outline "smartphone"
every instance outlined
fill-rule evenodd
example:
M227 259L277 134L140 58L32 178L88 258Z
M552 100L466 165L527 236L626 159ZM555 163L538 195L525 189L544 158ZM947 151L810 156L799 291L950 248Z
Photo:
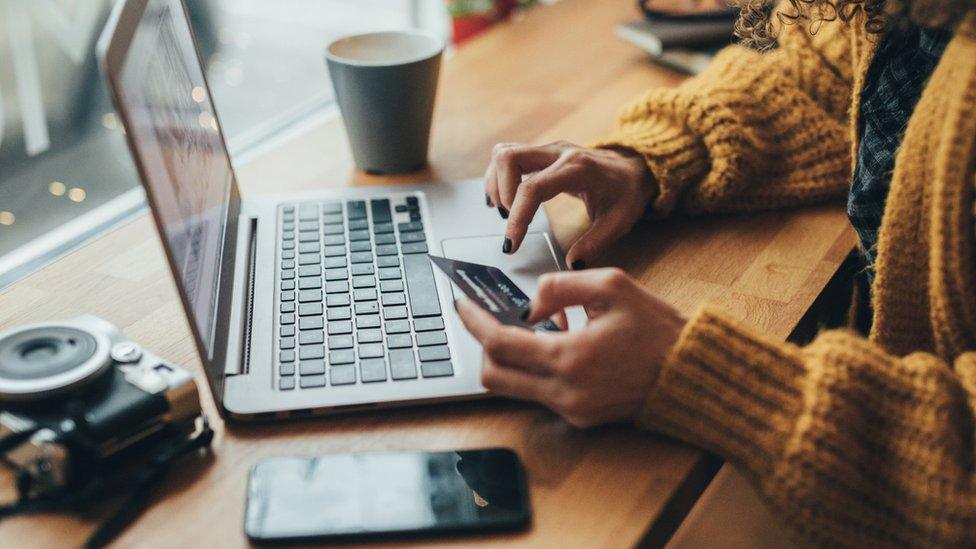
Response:
M392 452L325 455L317 457L274 458L260 462L251 469L245 516L245 533L253 543L265 543L327 541L393 535L479 532L523 529L530 522L530 509L524 470L516 454L509 449L493 448L442 452Z

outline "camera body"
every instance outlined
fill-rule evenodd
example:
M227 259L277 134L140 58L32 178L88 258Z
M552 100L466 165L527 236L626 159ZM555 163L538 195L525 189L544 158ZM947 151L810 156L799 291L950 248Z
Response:
M76 487L98 472L115 467L119 461L140 449L148 450L158 443L188 438L196 429L201 412L198 390L190 373L146 351L127 339L117 327L98 317L87 315L64 321L28 325L0 333L0 441L10 436L23 438L22 443L8 450L4 457L9 464L19 469L32 495Z

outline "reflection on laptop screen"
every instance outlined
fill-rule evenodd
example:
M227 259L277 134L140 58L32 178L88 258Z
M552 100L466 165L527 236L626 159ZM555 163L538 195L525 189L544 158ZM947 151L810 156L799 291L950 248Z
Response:
M213 354L213 339L221 254L233 177L228 156L221 138L187 21L180 0L149 0L145 13L134 36L122 69L119 99L130 120L128 127L136 153L145 171L144 182L161 225L192 320L210 358Z

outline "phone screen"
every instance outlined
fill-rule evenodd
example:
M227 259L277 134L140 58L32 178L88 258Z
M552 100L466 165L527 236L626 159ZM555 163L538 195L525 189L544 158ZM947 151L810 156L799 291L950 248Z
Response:
M251 470L244 530L252 541L306 540L330 537L353 537L395 533L452 532L515 529L528 524L530 512L523 468L514 452L505 448L445 452L400 452L327 455L309 458L277 458L260 462Z

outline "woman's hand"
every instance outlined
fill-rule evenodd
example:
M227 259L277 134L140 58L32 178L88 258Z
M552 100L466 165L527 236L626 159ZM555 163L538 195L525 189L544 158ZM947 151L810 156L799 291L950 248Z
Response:
M457 309L466 327L481 343L486 352L481 383L496 394L538 402L554 410L575 426L584 427L615 421L629 421L637 418L655 382L662 361L679 336L686 320L680 313L648 292L619 269L607 268L574 273L553 273L540 277L538 296L531 302L530 322L537 322L554 315L560 317L565 307L583 304L590 318L586 328L574 332L540 333L501 324L471 300L458 300Z
M635 153L612 150L584 148L567 142L557 142L546 145L532 146L516 143L496 144L485 178L486 205L498 208L501 215L508 218L503 251L512 254L518 249L537 210L542 203L563 192L571 193L584 201L592 225L567 252L567 263L576 271L597 259L606 246L627 233L642 214L655 192L650 172L643 158Z

